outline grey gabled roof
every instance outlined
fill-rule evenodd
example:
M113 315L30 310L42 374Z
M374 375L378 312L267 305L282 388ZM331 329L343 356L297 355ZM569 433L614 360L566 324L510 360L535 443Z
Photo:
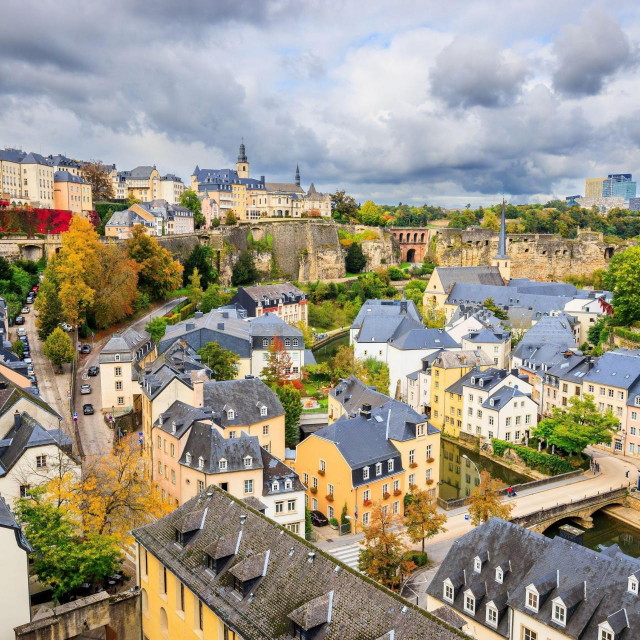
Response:
M482 406L488 409L501 410L511 399L518 397L523 397L527 395L515 387L505 386L499 389L485 400Z
M602 355L595 364L584 377L585 381L598 383L620 388L629 389L640 377L640 350L635 351L624 349L619 349L615 351L609 351Z
M145 331L139 332L132 328L130 328L121 333L114 333L100 353L113 353L132 352L136 350L146 343L150 341L150 335Z
M366 385L354 375L342 380L328 393L338 401L349 414L357 412L364 403L369 404L374 408L389 401L390 397Z
M304 190L298 185L294 183L286 183L270 182L266 182L265 185L267 192L279 192L297 194L305 194Z
M404 331L404 324L412 321L405 319L402 324L398 327L389 341L389 345L401 350L435 349L448 348L455 348L461 346L447 333L441 329L437 329L417 328Z
M48 166L46 159L41 155L37 153L30 153L21 160L21 164L39 164Z
M463 337L463 339L473 343L493 343L498 344L506 342L510 339L510 333L507 331L493 331L486 328L479 329L481 330L471 332Z
M262 495L278 495L298 491L304 491L305 487L300 480L298 474L292 469L263 448L261 448L261 453L263 465L263 488ZM288 479L292 484L292 489L286 489L285 484ZM277 490L275 487L275 482L278 486Z
M525 333L520 342L527 344L554 344L563 346L567 348L576 348L575 338L571 324L568 317L563 315L557 316L543 316Z
M472 267L437 267L437 273L445 292L449 291L450 287L457 283L462 283L472 285L490 285L504 287L504 281L497 267L489 266L474 266Z
M494 368L489 368L483 371L476 367L464 375L451 385L445 389L445 392L459 395L463 395L463 388L466 386L483 391L488 391L505 378L510 373L508 371ZM475 383L470 382L473 377ZM482 380L482 386L480 386L480 380Z
M189 405L181 401L175 401L168 409L160 414L153 426L161 429L167 433L174 435L179 440L189 428L197 421L211 421L212 417L212 412L211 408L204 407L200 408ZM172 431L175 423L175 433Z
M306 298L306 294L302 290L288 282L283 283L269 284L262 285L250 286L242 287L242 290L256 302L262 302L264 296L270 299L279 299L283 294L287 295L291 293L304 299Z
M20 525L15 518L15 517L3 497L0 494L0 528L6 528L14 530L17 544L21 548L27 553L31 553L33 550L24 536Z
M333 591L331 623L318 627L324 640L362 640L366 638L381 638L393 630L396 638L403 640L452 640L465 637L429 614L347 567L331 556L253 510L217 487L212 486L202 495L189 501L163 518L133 532L134 538L155 557L212 611L245 640L261 640L265 638L285 638L292 627L290 615L304 605ZM208 571L203 561L207 550L220 540L238 540L241 531L242 535L237 549L232 547L233 559L215 575ZM184 547L174 544L176 527L186 513L203 508L207 510L203 528L195 533ZM258 573L259 580L245 596L232 588L231 569L242 578ZM263 559L262 572L254 570L247 574L240 568L253 558ZM292 575L295 585L292 589Z
M391 300L369 299L363 304L358 313L351 326L352 330L362 326L364 319L370 316L380 318L384 316L389 317L400 316L405 315L413 320L421 326L423 326L421 317L418 311L416 304L411 300ZM405 307L402 302L406 302L406 312L402 312Z
M152 172L157 168L154 166L138 166L128 172L129 177L135 179L149 179Z

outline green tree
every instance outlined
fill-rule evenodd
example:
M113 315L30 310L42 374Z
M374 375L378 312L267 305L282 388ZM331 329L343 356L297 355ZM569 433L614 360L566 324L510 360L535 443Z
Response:
M72 362L75 354L74 347L68 334L59 327L56 327L43 344L43 354L49 359L53 365L57 366L59 371L62 371L62 364Z
M11 265L7 259L3 257L0 257L0 280L5 280L9 281L12 277L12 270Z
M114 198L113 184L109 174L109 168L100 161L92 161L84 165L82 172L83 178L91 185L93 201L106 201Z
M311 519L310 511L308 507L305 507L305 538L307 541L311 541L313 534L313 527Z
M201 301L203 297L203 290L201 286L201 278L198 269L194 268L189 278L189 285L187 291L187 297L190 303L197 306Z
M228 293L223 292L219 285L212 284L205 290L200 306L200 311L206 313L221 306L228 304L232 296Z
M295 324L296 328L302 332L305 346L307 349L311 349L315 343L315 338L312 329L306 324L302 320Z
M629 324L640 319L640 288L639 284L640 264L640 246L633 246L620 253L614 254L604 275L604 284L607 289L613 292L612 306L613 305L616 319L622 324Z
M425 550L425 540L434 536L438 533L445 531L446 515L438 513L437 506L426 490L414 490L411 495L411 499L406 506L404 522L409 539L414 543L422 542L422 554Z
M364 360L364 366L366 373L366 384L369 386L374 386L380 393L389 394L390 378L389 368L387 364L373 357L369 357Z
M201 228L205 221L204 215L201 212L201 202L196 192L191 189L187 189L181 194L179 199L180 205L190 210L194 215L194 220L195 228Z
M332 217L339 222L348 222L352 219L355 219L359 209L358 204L352 196L346 194L344 190L339 190L332 194L331 193L332 211Z
M508 318L507 313L502 309L497 306L492 298L488 297L483 301L483 305L486 309L494 314L498 319L505 320Z
M500 231L500 221L496 213L489 209L485 210L483 221L481 227L495 231Z
M62 305L59 297L54 272L56 267L48 267L45 272L45 276L39 288L38 294L34 305L38 313L38 317L36 321L38 335L41 340L46 340L62 320Z
M168 320L163 317L156 317L148 321L145 327L145 329L150 335L153 340L157 345L165 334L167 324Z
M201 279L201 287L205 290L212 284L218 282L218 274L211 264L212 252L210 248L202 246L198 244L194 248L189 255L184 263L183 280L183 286L187 286L190 276L195 268L198 269Z
M18 499L16 503L16 514L33 549L33 569L42 583L51 587L54 601L58 603L83 583L102 583L106 577L117 572L124 558L115 537L96 533L83 534L70 517L66 506L57 506L44 500L45 487L35 487L30 490L31 497Z
M619 423L618 419L609 411L603 414L596 407L593 396L585 393L583 398L576 396L570 398L568 410L564 410L558 407L553 409L551 417L541 420L537 428L533 430L533 435L545 439L548 445L554 445L572 454L580 454L587 446L598 443L610 443L613 435L617 430Z
M246 250L241 252L237 261L233 266L231 282L233 286L251 284L257 281L259 277L259 274L256 268L252 252Z
M606 325L606 318L600 318L596 323L589 328L588 333L588 339L590 343L597 346L601 340L601 335Z
M212 376L216 381L228 380L232 380L236 378L238 369L239 356L231 351L224 349L216 342L209 342L196 352L201 356L202 363L211 369Z
M297 389L290 384L285 384L281 386L275 386L274 389L279 398L285 412L285 445L290 448L295 448L299 440L299 420L302 410L301 394Z
M444 307L439 307L434 300L428 300L426 304L424 304L423 311L423 320L427 328L443 328L446 323L446 313Z
M376 226L380 224L381 211L380 207L370 200L367 200L362 206L359 211L358 216L359 219L363 224L371 226Z
M345 258L345 268L348 273L360 273L367 263L361 247L357 242L353 242L348 248Z
M25 349L25 345L21 340L17 339L12 344L12 348L14 352L17 356L21 358L24 354Z
M229 210L226 215L225 218L225 225L232 226L236 224L237 224L238 220L233 210Z

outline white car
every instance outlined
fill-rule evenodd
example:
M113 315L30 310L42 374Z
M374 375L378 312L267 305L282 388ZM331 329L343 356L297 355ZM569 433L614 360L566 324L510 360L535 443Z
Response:
M66 332L70 332L74 329L73 328L72 326L68 324L63 322L64 323L59 323L59 326Z
M80 390L80 394L85 395L87 394L91 394L92 389L90 384L82 384Z
M17 334L19 336L26 336L26 329L22 327L20 327L19 329L18 327Z
M29 357L25 357L23 360L24 363L27 364L32 364L32 359Z

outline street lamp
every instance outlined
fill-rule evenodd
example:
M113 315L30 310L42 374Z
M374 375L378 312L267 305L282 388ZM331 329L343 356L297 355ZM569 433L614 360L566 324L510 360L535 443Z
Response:
M462 458L463 458L472 463L475 468L478 475L480 482L481 480L481 475L479 470L478 467L474 461L469 458L466 454L462 454Z

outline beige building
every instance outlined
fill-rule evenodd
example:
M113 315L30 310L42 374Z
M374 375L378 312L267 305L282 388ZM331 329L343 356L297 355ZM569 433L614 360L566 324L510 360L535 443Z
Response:
M0 188L0 195L13 205L27 204L28 199L22 197L22 172L21 161L28 155L23 151L16 149L6 148L0 151L0 175L1 179Z
M54 174L54 208L59 209L68 210L75 214L86 217L93 208L91 185L82 178L67 171L56 171Z
M180 197L185 190L185 186L181 178L172 174L167 174L161 177L158 184L158 198L164 200L173 205L178 205L180 202Z
M602 198L603 192L603 182L608 178L603 177L601 178L587 178L585 181L585 198L595 198L597 199Z
M248 317L259 317L267 313L271 313L290 325L296 326L301 322L305 327L308 323L308 300L305 292L290 283L286 282L279 284L239 287L230 304L240 305L246 312Z
M28 556L32 550L12 512L4 499L0 495L0 552L2 556L2 570L0 574L0 591L3 595L0 599L0 640L15 640L14 627L31 622L29 584L29 563Z
M484 328L477 331L471 332L463 337L461 342L462 350L480 350L493 360L494 366L503 369L509 368L510 364L511 342L511 335L509 331L505 330L492 330Z
M30 153L21 160L21 194L22 200L34 207L47 208L54 208L54 171L53 167L49 165L44 157L39 154Z
M130 197L136 198L142 202L148 202L160 197L160 175L155 166L140 166L128 171L117 171L115 164L111 171L110 175L115 193L117 198L126 199Z

